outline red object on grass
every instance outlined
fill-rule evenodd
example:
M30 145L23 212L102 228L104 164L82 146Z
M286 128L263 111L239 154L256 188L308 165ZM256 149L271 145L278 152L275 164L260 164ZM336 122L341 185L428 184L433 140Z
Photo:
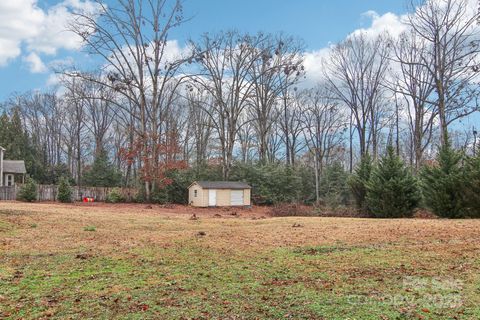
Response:
M94 198L86 197L84 197L83 200L84 203L90 202L94 202Z

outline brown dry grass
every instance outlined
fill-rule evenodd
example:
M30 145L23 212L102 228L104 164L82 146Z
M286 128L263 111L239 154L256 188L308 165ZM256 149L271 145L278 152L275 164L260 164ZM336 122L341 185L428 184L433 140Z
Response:
M80 246L93 247L97 250L111 250L113 246L134 246L139 243L151 243L159 245L167 245L174 241L189 239L199 231L205 231L208 236L204 244L226 249L241 250L248 248L252 250L268 250L274 247L333 245L339 243L350 245L393 244L402 245L427 246L441 250L442 247L454 245L480 245L480 220L449 220L397 219L393 220L338 218L294 217L282 218L268 218L268 208L243 209L211 208L192 208L180 206L169 208L154 206L149 210L146 205L100 204L89 205L81 204L70 205L51 203L32 204L13 202L0 202L0 211L14 210L16 214L4 216L4 220L20 227L15 236L2 239L2 249L27 251L36 250L54 252L71 249ZM84 233L83 228L91 225L96 226L99 232L95 234ZM294 223L300 223L302 228L291 228ZM30 228L30 224L38 224L37 228ZM199 220L190 219L194 213Z

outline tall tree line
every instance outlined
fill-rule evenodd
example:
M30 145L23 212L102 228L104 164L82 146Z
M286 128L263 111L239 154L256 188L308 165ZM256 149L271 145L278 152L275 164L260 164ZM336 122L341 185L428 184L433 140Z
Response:
M178 55L171 55L169 33L185 22L181 0L119 0L116 6L103 6L97 17L78 13L70 25L71 31L81 36L88 52L102 60L102 69L96 72L71 67L58 70L62 84L53 92L34 92L16 95L4 103L5 115L1 118L0 143L5 145L11 140L4 134L7 121L23 134L13 135L35 152L36 168L64 168L78 184L95 159L107 153L112 164L123 174L123 185L141 184L148 200L151 191L169 184L168 171L191 167L220 166L224 180L231 179L231 167L237 162L253 165L282 163L290 167L303 166L309 168L315 177L316 194L319 198L320 176L327 165L338 164L351 171L357 161L370 154L376 160L390 144L417 171L423 163L433 157L432 151L437 143L445 143L449 130L459 146L473 150L473 136L457 124L478 110L478 26L466 0L429 0L414 4L405 22L407 28L403 34L394 38L387 34L354 33L332 47L322 62L322 81L312 84L304 79L308 74L304 67L305 47L302 41L284 34L248 33L230 30L193 39ZM8 144L12 157L17 147Z

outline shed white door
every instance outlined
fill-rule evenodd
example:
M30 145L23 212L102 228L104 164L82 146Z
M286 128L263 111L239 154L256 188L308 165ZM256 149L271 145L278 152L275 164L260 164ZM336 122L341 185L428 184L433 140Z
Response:
M231 205L234 206L240 206L244 205L244 194L243 190L231 190Z
M214 190L210 189L209 192L209 206L216 206L217 200L216 202L217 190Z

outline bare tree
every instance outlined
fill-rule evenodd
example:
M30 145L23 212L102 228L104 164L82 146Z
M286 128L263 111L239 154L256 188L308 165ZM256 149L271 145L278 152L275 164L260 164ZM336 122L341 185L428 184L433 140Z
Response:
M477 55L480 49L478 35L475 26L477 17L476 10L470 10L467 0L427 0L423 2L412 2L412 13L409 17L409 24L414 31L426 44L426 48L419 53L419 61L412 61L408 63L418 65L427 69L434 81L435 93L435 100L430 101L437 106L441 132L441 142L445 143L448 136L448 125L457 120L474 112L479 109L474 100L479 86L473 81L479 69Z
M205 165L208 155L208 149L210 140L212 137L212 120L209 115L210 114L204 110L211 108L212 102L212 97L204 90L198 90L193 87L188 87L189 92L186 97L189 111L188 120L189 127L193 137L195 159L196 167Z
M287 165L295 166L296 157L299 152L304 149L305 145L304 141L301 139L304 128L303 115L303 107L305 96L295 88L288 90L284 90L281 95L281 99L277 106L280 115L279 120L279 127L282 133L281 137L285 147L285 160Z
M198 60L201 66L201 72L193 81L198 86L205 89L213 98L213 104L204 109L209 115L220 143L223 178L228 181L233 160L233 152L238 132L242 125L240 122L242 114L247 106L252 89L253 83L249 75L253 66L259 55L257 48L263 39L263 35L253 36L232 31L219 33L213 36L206 34L197 43L191 42L195 53L199 56Z
M428 49L425 41L419 38L415 32L408 31L400 36L399 41L392 45L394 53L393 59L399 69L393 76L393 82L390 84L391 90L395 93L396 105L405 105L403 116L407 117L408 128L412 139L413 153L412 162L415 166L417 172L422 164L424 150L429 146L432 139L434 126L434 120L437 115L436 105L429 102L435 87L433 75L430 72L421 62L422 57ZM403 101L397 101L398 94ZM397 141L399 135L397 132Z
M244 123L240 129L238 133L239 146L240 150L240 160L244 163L248 163L252 161L256 153L255 148L258 145L255 127L254 128L253 122L245 119L241 121Z
M64 96L64 102L67 110L66 121L62 124L66 131L65 138L65 145L67 149L69 167L70 167L77 185L81 184L82 171L85 147L84 142L86 126L86 114L85 101L81 95L82 89L82 82L74 78L69 81L63 81L63 85L67 90Z
M105 65L104 72L106 76L102 78L94 77L81 73L69 74L94 82L98 82L103 86L114 90L130 103L119 106L127 108L130 115L136 119L138 126L134 127L137 138L137 158L141 162L142 176L145 186L146 199L150 199L150 193L155 181L160 159L157 146L162 110L165 106L170 104L174 96L175 90L181 83L184 77L177 77L180 67L191 57L168 57L168 35L170 31L181 24L184 20L181 0L147 0L143 1L129 0L118 0L116 7L108 7L99 0L95 0L101 10L97 15L77 13L70 26L71 31L80 36L90 53L100 56L104 61Z
M317 203L320 199L320 178L324 165L328 164L331 153L333 153L335 149L343 146L344 138L344 134L347 128L348 114L343 113L338 101L330 97L330 93L325 86L320 86L302 93L305 97L303 108L304 106L303 120L305 129L304 132L306 142L310 153L313 154L316 189L316 197Z
M260 162L266 162L268 153L267 151L268 143L267 139L273 124L276 120L275 104L277 103L281 94L297 83L300 77L304 75L304 71L302 53L302 44L293 38L281 35L268 35L260 42L258 48L259 54L257 59L250 70L252 82L253 82L252 107L250 111L254 123L258 141L258 154Z
M378 137L380 118L380 110L382 106L385 88L385 80L388 68L389 45L385 35L370 39L364 34L354 34L343 42L335 46L327 61L325 61L325 78L334 96L345 104L351 111L360 146L360 156L365 155L368 151L368 144L370 144L374 159L378 152Z
M105 144L113 121L114 115L111 101L115 99L115 92L109 88L98 84L98 82L82 81L82 85L80 89L79 95L85 106L86 119L85 119L87 128L93 136L93 138L95 145L95 150L94 154L96 158L100 153L106 149Z

